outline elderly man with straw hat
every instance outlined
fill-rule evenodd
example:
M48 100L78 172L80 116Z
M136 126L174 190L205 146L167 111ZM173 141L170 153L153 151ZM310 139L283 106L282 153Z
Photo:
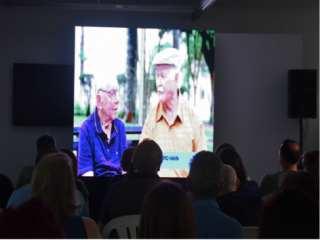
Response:
M141 142L146 139L151 139L158 143L163 152L198 152L203 150L207 150L207 147L203 123L189 104L189 103L183 100L178 86L180 71L180 58L179 51L174 48L167 48L155 55L152 64L155 68L156 72L156 85L159 99L159 103L155 107L151 109L144 124L140 139ZM160 176L171 177L186 177L188 173L186 170L171 170L164 173L162 169L159 173Z

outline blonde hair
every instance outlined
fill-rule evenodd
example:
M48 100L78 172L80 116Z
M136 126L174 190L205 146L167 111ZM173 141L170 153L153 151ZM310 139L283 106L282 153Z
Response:
M73 174L72 169L72 162L70 158L66 154L62 153L56 153L45 157L39 163L36 167L32 177L31 186L30 199L37 197L42 199L46 201L54 208L60 219L65 218L70 218L74 216L76 210L81 207L81 203L77 205L75 183Z

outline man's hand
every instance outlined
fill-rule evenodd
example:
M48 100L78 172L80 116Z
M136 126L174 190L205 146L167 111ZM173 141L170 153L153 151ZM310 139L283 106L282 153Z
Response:
M84 173L79 176L88 177L93 177L94 176L94 172L93 171L89 171L89 172Z

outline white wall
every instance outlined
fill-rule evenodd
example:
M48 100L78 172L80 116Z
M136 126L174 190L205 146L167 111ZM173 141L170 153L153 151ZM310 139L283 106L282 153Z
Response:
M299 123L294 119L287 118L287 69L300 69L302 62L302 35L262 34L222 34L216 35L216 71L215 94L215 141L232 143L241 157L248 173L251 178L258 181L266 173L281 169L277 159L277 155L281 141L287 138L299 140Z
M12 127L12 64L16 62L31 63L50 63L73 64L74 50L74 25L103 26L142 27L173 28L187 28L214 29L218 33L232 33L301 34L303 39L302 48L302 68L318 68L319 36L318 9L214 9L214 7L203 15L197 22L190 21L190 14L182 13L149 13L90 11L31 8L8 8L0 7L0 14L0 112L0 172L4 173L10 177L15 185L21 166L34 163L36 147L35 143L37 138L43 134L51 134L55 136L59 147L72 147L72 128L40 127ZM267 101L263 95L253 95L259 101L253 105L247 105L256 110L257 122L253 116L241 119L241 130L235 127L239 124L235 118L226 122L218 115L220 107L216 106L215 131L216 129L215 143L218 144L229 139L244 157L250 166L246 166L250 175L258 181L265 169L276 171L279 167L275 163L278 146L284 137L297 138L293 132L298 132L298 125L281 115L278 120L272 118L271 126L278 124L285 127L289 121L291 123L279 134L267 133L268 141L263 141L264 137L257 131L262 127L259 122L266 114L265 109L260 109L257 104ZM309 121L305 150L319 148L319 123L318 119ZM273 79L268 84L270 89L278 94L273 95L274 101L283 101L283 85L271 86L277 80ZM256 83L255 75L253 74L244 79L242 89L251 89L260 88ZM252 128L256 129L253 135L239 141L239 135L246 129L250 130ZM237 113L239 110L233 108L231 99L225 111ZM281 114L284 106L277 104L274 115ZM239 74L233 69L229 69L229 80ZM283 72L286 72L291 65L281 64ZM216 91L218 91L219 64L217 61L217 82ZM251 104L249 95L243 101L247 104ZM262 159L261 154L269 154L267 159ZM258 145L256 140L257 136L262 137ZM219 93L216 97L216 104L219 99ZM238 63L244 64L240 58ZM249 69L250 65L243 65ZM222 90L221 94L228 94ZM264 134L267 130L261 130ZM236 61L231 63L237 65ZM268 78L263 80L269 82ZM223 89L223 85L219 86Z

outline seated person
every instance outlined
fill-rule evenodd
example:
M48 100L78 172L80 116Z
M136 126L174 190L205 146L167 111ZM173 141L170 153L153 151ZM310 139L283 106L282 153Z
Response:
M259 238L276 239L281 239L285 238L292 239L306 239L310 238L315 239L319 239L319 201L308 193L299 191L301 190L290 188L278 191L274 194L269 201L264 204L261 212L259 226Z
M188 190L191 194L196 221L197 231L197 238L244 238L244 233L241 225L237 220L223 213L220 209L217 202L215 200L217 195L220 193L224 186L223 176L224 174L224 167L222 162L216 154L207 151L203 151L196 154L191 161L189 175L187 179L187 184Z
M27 186L23 188L20 188L14 191L10 197L7 204L7 208L13 205L21 204L22 203L29 199L31 189L30 185ZM89 214L87 206L83 196L78 190L76 190L76 194L77 202L81 204L81 208L77 210L76 214L80 216L87 217L89 217ZM54 152L50 151L44 152L38 154L36 160L36 164L35 169L36 169L38 165L44 158L52 155L53 154L57 154L58 152L56 149Z
M260 208L262 204L261 198L254 195L245 195L241 193L236 191L240 184L239 180L234 169L230 166L224 165L225 170L224 173L224 180L225 184L223 189L220 193L218 198L216 200L222 212L233 218L237 219L242 226L258 226L258 213Z
M306 152L305 152L303 156L303 162L302 162L304 170L313 174L318 180L319 178L319 151L317 150L310 150Z
M300 147L298 143L296 141L287 139L282 142L282 143L280 147L279 154L278 159L279 157L279 162L281 166L282 170L271 174L267 174L263 176L260 182L260 189L262 196L273 193L273 192L279 188L279 183L281 178L283 174L289 171L297 171L297 165L301 157L300 152Z
M247 174L241 158L237 152L231 148L223 148L219 153L219 157L225 165L230 165L235 171L237 175L237 177L240 181L240 184L237 190L237 192L247 195L255 195L261 198L261 196L259 186L256 182L252 180L248 180Z
M214 151L216 155L219 155L220 151L226 148L230 148L234 150L235 150L234 146L228 143L223 143L219 145L215 148L215 151Z
M139 215L141 212L141 208L145 197L149 190L159 182L160 178L157 174L160 168L162 161L162 152L157 143L152 140L145 140L136 147L132 159L136 171L131 177L111 186L108 190L103 201L99 218L99 227L101 234L105 226L109 221L115 218L128 215Z
M151 139L158 143L162 151L167 152L196 152L204 150L207 150L207 146L203 123L188 102L185 102L180 95L178 83L180 73L180 60L179 51L174 48L166 48L154 56L152 64L155 68L156 74L156 85L159 99L159 103L155 107L151 109L144 124L140 139L140 143L146 139ZM171 177L187 177L189 171L181 170L162 169L159 173L160 176Z
M65 232L67 238L101 238L98 228L95 222L88 218L78 216L75 214L77 210L81 208L81 204L78 203L76 197L76 193L74 177L72 171L73 164L70 158L65 154L60 152L48 156L41 160L37 166L33 175L31 184L30 199L35 198L39 198L48 202L54 209L58 216L60 225Z
M5 210L0 216L0 239L45 239L62 238L66 238L63 229L60 227L58 217L56 213L48 203L38 198L34 198L27 201L18 206L13 206Z
M96 95L96 109L85 121L80 127L79 138L79 148L78 153L79 169L78 175L85 176L112 176L121 174L120 163L120 159L127 146L125 126L121 120L117 118L117 113L120 99L118 91L119 89L118 83L116 79L106 81L104 86L98 87Z
M14 187L11 181L6 175L2 174L0 174L0 207L3 211L5 209L8 201L11 195L14 190Z
M186 195L184 189L178 184L165 180L160 182L154 187L150 191L147 195L142 208L140 225L139 230L139 238L148 239L181 239L196 238L196 224L193 209L191 202Z
M110 179L109 183L109 187L114 184L118 182L128 178L133 174L135 170L133 165L132 162L132 156L134 152L135 148L136 147L129 147L124 151L120 161L122 171L124 172L126 172L121 175L116 175L112 178Z
M87 204L88 209L89 207L88 201L89 197L89 193L84 182L79 179L78 174L78 160L74 153L71 150L67 149L60 149L60 151L68 155L72 161L73 165L72 171L73 169L73 174L75 178L76 189L81 192Z
M319 199L319 181L314 175L309 172L301 171L291 171L284 174L283 174L279 187L282 190L288 188L292 188L307 192L308 193L318 199Z
M55 138L49 135L43 135L38 139L36 143L37 149L37 154L39 154L45 152L55 152L57 148L56 147L56 143ZM20 187L29 185L31 182L32 175L35 167L35 165L24 166L19 175L19 176L16 187L16 189L19 189Z

